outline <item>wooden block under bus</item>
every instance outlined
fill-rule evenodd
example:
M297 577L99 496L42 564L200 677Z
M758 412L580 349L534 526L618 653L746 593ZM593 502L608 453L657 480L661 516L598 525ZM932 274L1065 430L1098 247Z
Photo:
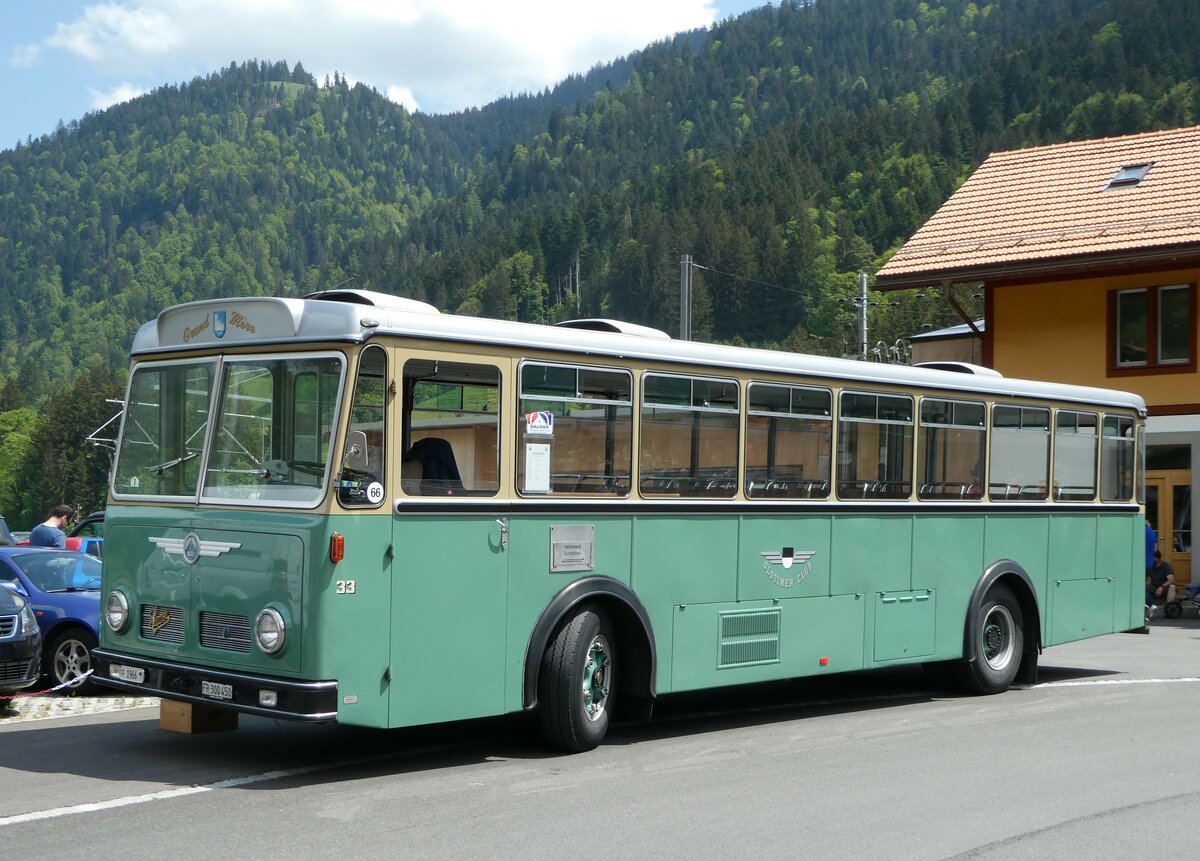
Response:
M184 733L197 733L233 730L238 727L238 712L213 706L162 699L160 703L160 729Z

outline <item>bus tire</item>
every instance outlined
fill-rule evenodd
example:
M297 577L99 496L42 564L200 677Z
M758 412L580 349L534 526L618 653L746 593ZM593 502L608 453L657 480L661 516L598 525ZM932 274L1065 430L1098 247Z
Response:
M992 694L1004 692L1010 687L1020 667L1024 648L1023 616L1019 602L1008 587L997 584L988 590L981 604L972 617L975 625L974 636L968 636L965 645L968 652L955 668L956 679L961 688L970 693L979 694Z
M605 736L612 711L616 662L612 629L606 617L597 610L584 608L562 624L543 656L539 680L539 711L546 741L553 747L570 752L581 752L594 749Z

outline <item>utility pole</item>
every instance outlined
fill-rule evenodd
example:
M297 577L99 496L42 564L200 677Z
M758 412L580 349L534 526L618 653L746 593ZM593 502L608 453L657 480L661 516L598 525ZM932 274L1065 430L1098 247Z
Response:
M692 259L690 255L681 255L680 322L680 340L690 340L692 327L691 318L692 274Z
M867 361L868 350L867 297L867 273L858 273L858 288L859 292L858 299L859 323L859 360Z

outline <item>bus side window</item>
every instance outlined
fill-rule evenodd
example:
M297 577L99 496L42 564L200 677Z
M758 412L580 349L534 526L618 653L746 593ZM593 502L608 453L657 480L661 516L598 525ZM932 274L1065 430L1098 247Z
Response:
M990 463L988 476L989 498L993 501L1018 501L1043 500L1047 499L1050 446L1050 414L1048 409L1008 405L994 405L992 412L992 433Z
M376 346L368 346L361 355L352 399L349 423L338 482L338 498L340 503L347 506L376 506L382 503L385 496L382 483L385 475L385 458L387 383L387 364L385 350Z
M516 474L518 490L523 494L605 494L622 497L630 492L632 445L632 374L629 370L526 362L520 368L520 409L517 418L517 447Z
M454 361L447 357L435 359L411 359L405 363L403 374L404 408L403 453L401 459L401 489L408 496L493 496L499 490L499 423L500 373L498 367Z

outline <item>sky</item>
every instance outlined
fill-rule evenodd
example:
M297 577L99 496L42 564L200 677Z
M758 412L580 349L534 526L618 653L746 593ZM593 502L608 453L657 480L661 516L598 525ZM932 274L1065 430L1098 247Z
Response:
M766 0L175 0L0 0L0 151L53 131L60 120L65 123L168 84L179 84L247 60L300 62L320 82L336 71L351 82L364 82L408 109L438 114L486 104L502 96L537 91L682 31L696 29L768 4Z

